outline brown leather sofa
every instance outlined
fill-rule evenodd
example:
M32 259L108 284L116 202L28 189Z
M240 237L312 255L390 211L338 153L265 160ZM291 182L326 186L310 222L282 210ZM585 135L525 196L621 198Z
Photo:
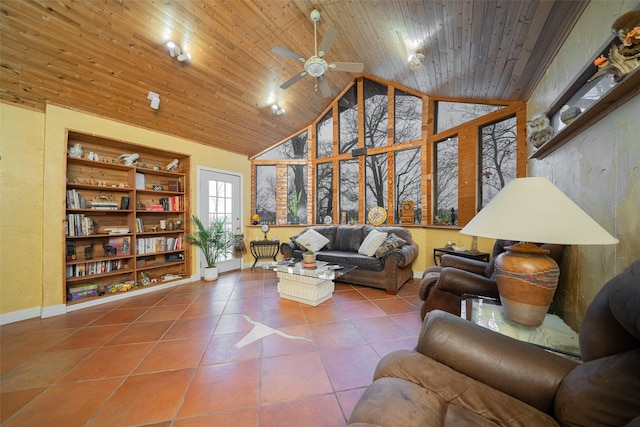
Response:
M418 255L418 246L412 239L410 231L403 227L374 227L367 225L331 225L329 226L313 226L304 229L300 234L309 229L313 229L329 239L328 243L316 253L316 260L339 264L355 265L356 269L338 278L335 282L340 282L383 289L389 294L395 294L409 280L413 277L412 263ZM372 228L381 232L392 233L404 240L406 244L390 250L381 258L363 255L358 253L361 244ZM291 258L302 259L303 252L292 242L282 242L280 250L284 258Z
M497 240L494 245L491 262L487 262L459 257L454 255L443 255L441 259L441 265L427 268L423 274L419 287L419 296L424 302L421 308L421 315L423 320L427 312L437 309L460 315L460 305L463 294L468 294L499 298L494 269L494 261L496 256L505 251L505 248L518 242L506 240ZM564 245L540 244L539 246L550 251L549 255L560 266L565 247Z
M374 374L374 381L366 390L356 405L349 420L350 426L381 426L385 427L440 426L636 426L640 424L640 265L639 259L623 273L610 281L602 288L588 308L579 335L583 362L579 363L529 344L488 330L451 314L437 310L427 313L416 351L402 350L388 354L379 363Z

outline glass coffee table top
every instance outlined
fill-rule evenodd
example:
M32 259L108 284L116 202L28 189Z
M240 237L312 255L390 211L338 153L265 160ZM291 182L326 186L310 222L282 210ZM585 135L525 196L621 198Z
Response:
M312 277L328 280L333 280L357 268L356 266L331 263L317 260L315 269L304 268L299 259L287 259L280 261L265 264L261 267L275 271L303 276Z

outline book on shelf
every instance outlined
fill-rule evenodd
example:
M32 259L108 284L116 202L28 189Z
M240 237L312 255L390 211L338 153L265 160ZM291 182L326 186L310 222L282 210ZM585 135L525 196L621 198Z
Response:
M129 231L129 227L114 227L110 228L105 228L104 230L110 234L128 234L130 230Z
M131 250L131 241L130 237L127 236L123 237L109 237L109 245L115 249L115 255L119 254L126 255L130 254Z
M137 172L136 173L136 189L140 189L144 190L145 188L145 176L143 173Z
M141 218L136 218L136 232L139 233L144 232L144 228L143 221Z
M90 208L96 210L117 210L118 208L118 203L114 202L91 202L90 204Z
M160 204L150 204L147 209L149 211L163 211L165 210L163 206Z
M86 209L86 200L76 189L70 189L72 190L67 190L67 194L66 205L68 209Z
M95 233L94 222L91 218L87 217L83 214L67 214L65 227L65 231L67 236L84 236L91 235Z

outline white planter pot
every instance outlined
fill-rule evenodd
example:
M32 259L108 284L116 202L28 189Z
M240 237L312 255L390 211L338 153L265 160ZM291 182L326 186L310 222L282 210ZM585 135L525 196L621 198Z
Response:
M203 280L208 281L213 281L217 280L219 272L217 267L205 267L204 270Z

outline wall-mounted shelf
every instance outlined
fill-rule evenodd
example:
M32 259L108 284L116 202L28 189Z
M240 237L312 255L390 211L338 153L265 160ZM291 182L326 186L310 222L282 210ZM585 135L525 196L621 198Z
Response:
M569 141L574 137L640 93L640 67L637 67L616 84L591 105L587 108L570 123L558 132L549 140L531 154L530 159L542 159ZM549 118L558 113L561 107L567 103L575 93L585 85L587 81L598 70L592 62L602 53L608 55L609 50L615 39L615 37L606 42L598 54L594 56L592 61L585 66L567 89L559 96L546 113Z

